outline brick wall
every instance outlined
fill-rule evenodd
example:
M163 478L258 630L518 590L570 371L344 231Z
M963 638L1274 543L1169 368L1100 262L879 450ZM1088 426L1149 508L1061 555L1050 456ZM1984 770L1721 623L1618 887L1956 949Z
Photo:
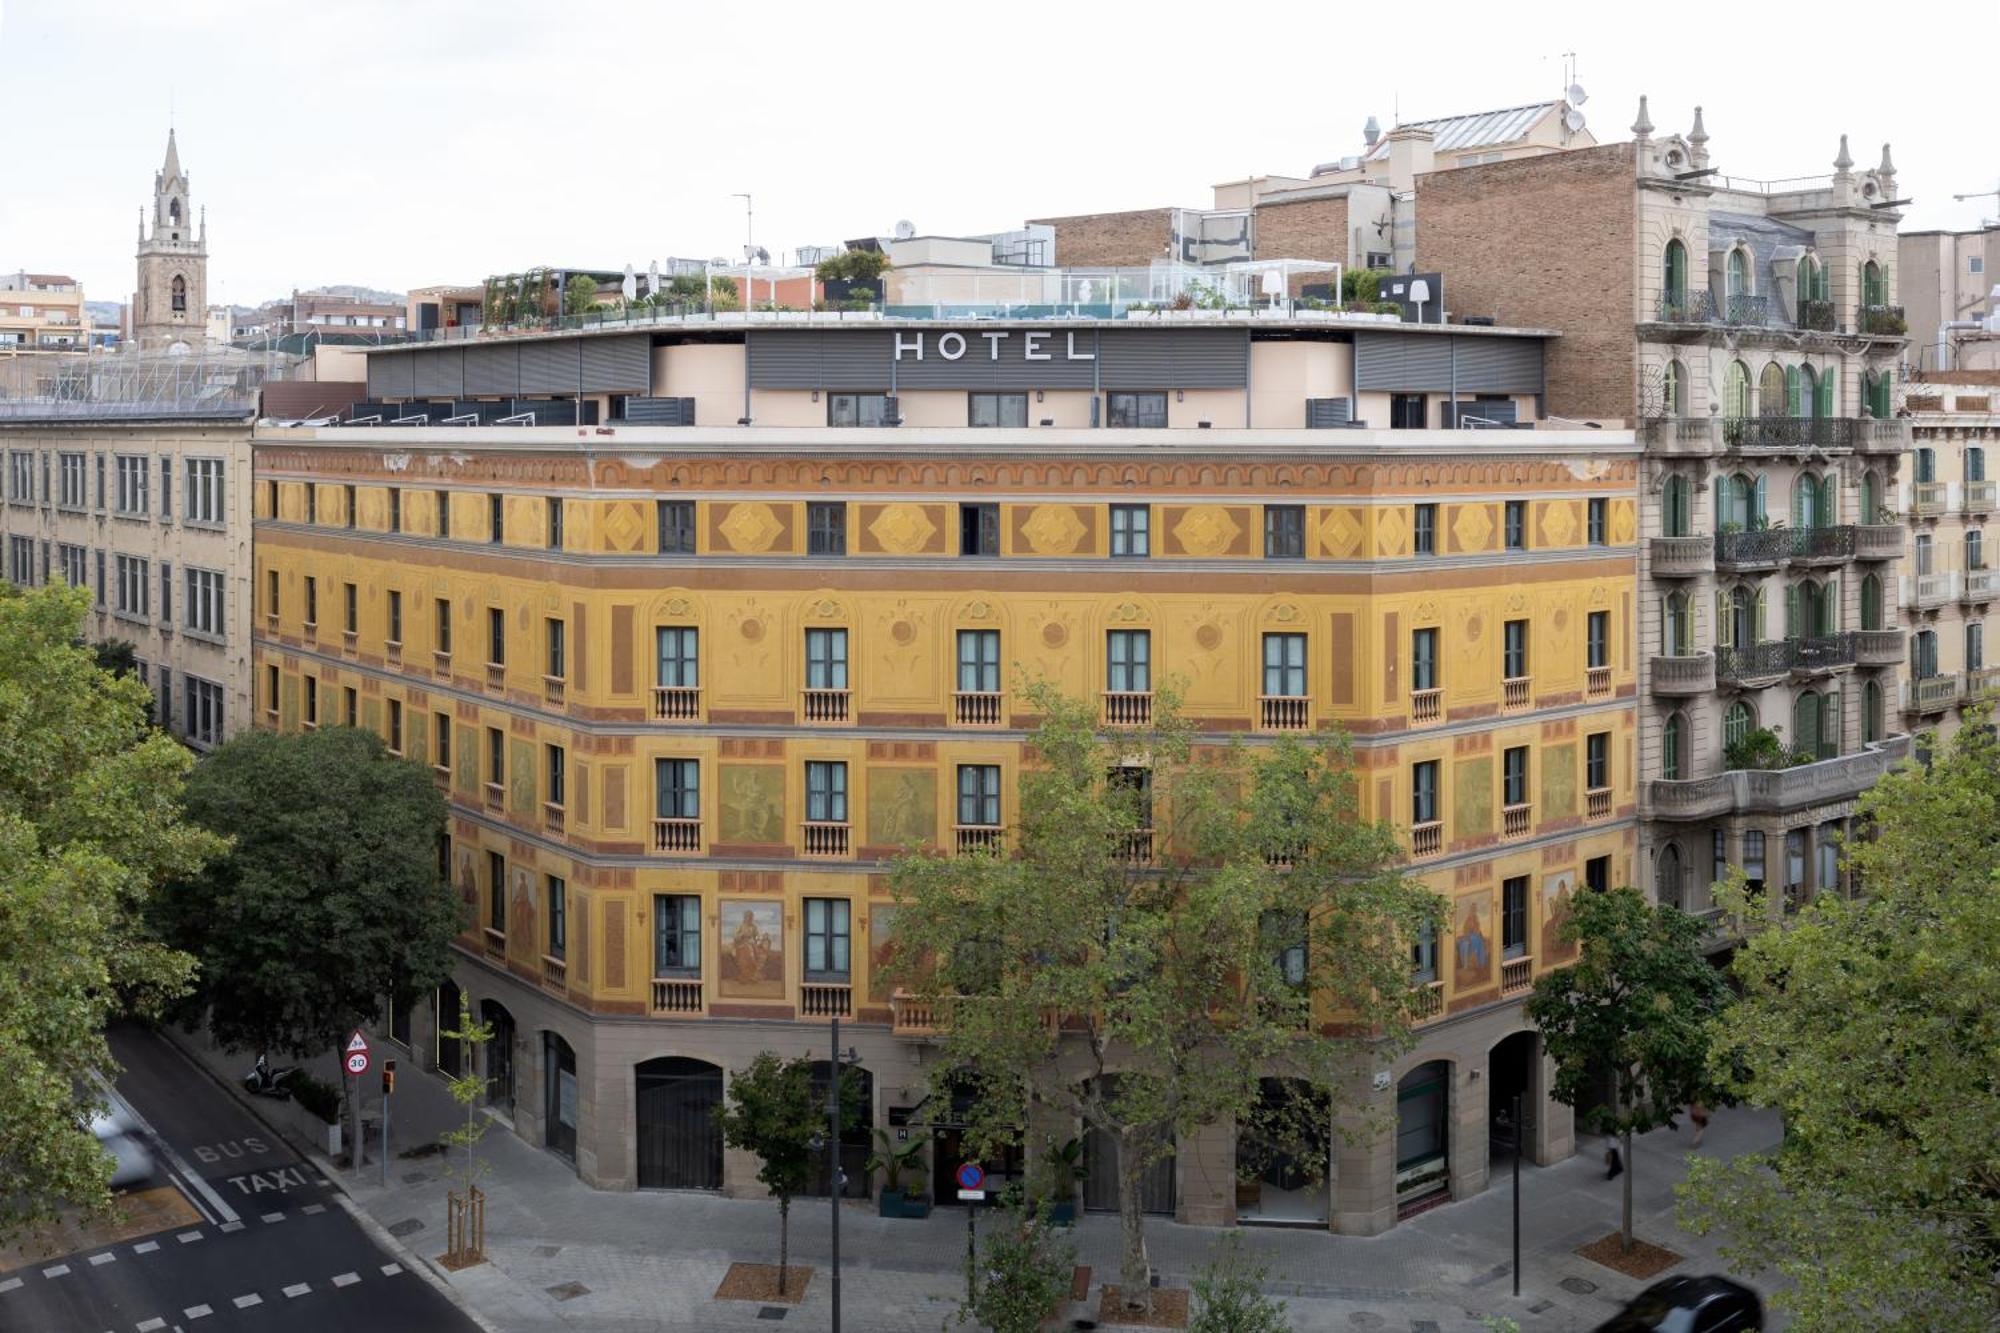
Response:
M1634 290L1637 195L1633 146L1628 142L1434 173L1417 177L1417 268L1443 274L1448 306L1456 316L1493 314L1502 325L1550 327L1562 332L1547 352L1547 411L1557 416L1625 418L1634 414L1636 355Z
M1259 205L1254 216L1254 257L1259 259L1282 258L1304 258L1343 263L1348 253L1348 200L1343 197Z
M1065 266L1144 266L1167 255L1171 229L1171 208L1158 208L1120 212L1033 219L1029 221L1053 227L1056 233L1054 263Z

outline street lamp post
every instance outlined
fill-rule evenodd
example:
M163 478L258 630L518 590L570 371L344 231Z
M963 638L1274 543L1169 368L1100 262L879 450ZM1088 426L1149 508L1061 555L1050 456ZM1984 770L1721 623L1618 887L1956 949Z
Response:
M840 1224L841 1190L844 1182L839 1160L842 1112L842 1080L845 1065L859 1062L858 1052L841 1050L839 1038L839 1022L837 1015L831 1019L831 1068L826 1107L828 1117L827 1144L831 1208L831 1333L840 1333L841 1324Z

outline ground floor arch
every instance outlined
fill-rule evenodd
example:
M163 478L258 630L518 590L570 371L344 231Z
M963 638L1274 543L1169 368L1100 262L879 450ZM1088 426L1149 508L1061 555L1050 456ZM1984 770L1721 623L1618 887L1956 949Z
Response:
M511 1111L515 1102L514 1048L516 1032L513 1016L506 1006L490 998L482 1001L479 1007L480 1022L491 1029L493 1037L483 1045L486 1100L489 1105Z
M723 1141L719 1122L724 1098L724 1071L717 1065L686 1057L659 1057L634 1066L637 1186L641 1189L718 1190L723 1186Z

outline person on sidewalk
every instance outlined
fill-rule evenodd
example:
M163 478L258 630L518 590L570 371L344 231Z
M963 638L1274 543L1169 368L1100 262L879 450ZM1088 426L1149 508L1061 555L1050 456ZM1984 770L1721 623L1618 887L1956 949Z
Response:
M1614 1142L1607 1147L1605 1157L1607 1168L1607 1180L1615 1179L1624 1172L1621 1150Z
M1693 1149L1699 1149L1710 1119L1710 1112L1702 1102L1696 1101L1690 1104L1688 1114L1694 1128L1692 1143Z

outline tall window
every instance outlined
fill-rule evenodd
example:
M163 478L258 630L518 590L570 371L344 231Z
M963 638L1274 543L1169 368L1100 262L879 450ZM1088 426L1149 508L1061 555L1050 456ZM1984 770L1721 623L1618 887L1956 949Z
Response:
M659 627L656 631L657 657L656 685L660 687L693 689L699 687L698 650L698 629L691 627Z
M1914 481L1921 483L1931 483L1936 481L1936 451L1930 446L1918 446L1914 452Z
M318 725L318 680L315 676L307 675L303 677L303 722L309 729Z
M1167 398L1165 392L1114 392L1107 394L1107 425L1114 428L1164 428L1168 425Z
M187 285L183 276L175 275L171 282L170 292L171 310L176 313L185 313L187 309ZM177 224L179 220L177 213L174 220ZM174 209L179 209L177 200Z
M1784 370L1775 362L1768 362L1759 377L1757 410L1761 416L1776 416L1786 414L1788 406L1788 390Z
M1911 639L1911 673L1918 679L1930 679L1939 675L1937 640L1935 631L1926 629L1916 632Z
M808 898L805 902L805 973L809 980L844 982L850 974L850 900L843 899Z
M1508 620L1503 627L1503 677L1507 679L1519 679L1529 675L1529 622L1525 620Z
M147 459L143 456L117 455L115 459L116 477L115 512L130 516L144 516L148 513L150 472ZM32 498L32 478L28 485L28 498Z
M452 653L452 626L451 605L448 599L440 598L434 600L434 623L436 652L448 656Z
M1884 731L1882 693L1878 682L1871 678L1864 683L1862 698L1862 741L1871 744L1881 741Z
M1150 693L1150 632L1146 630L1114 630L1107 633L1107 691L1113 693Z
M1526 746L1504 748L1502 758L1503 806L1519 806L1527 803L1529 786L1529 752Z
M344 526L350 529L356 527L357 518L356 489L353 484L345 484L343 488L343 512Z
M1426 922L1411 941L1410 956L1411 973L1410 980L1412 985L1423 985L1437 980L1437 929L1435 923Z
M1603 668L1609 666L1609 611L1593 611L1588 614L1586 638L1587 659L1585 664L1590 668Z
M1000 689L1000 633L996 630L959 630L957 634L957 690L962 693L998 693Z
M806 821L814 823L847 823L847 763L839 761L807 761L806 766Z
M1502 957L1517 958L1527 954L1530 876L1516 876L1504 879L1502 884L1501 925Z
M505 611L498 607L488 609L489 646L487 657L488 664L497 666L506 664L506 648Z
M1919 576L1926 576L1934 573L1934 540L1930 534L1919 534L1915 539L1914 545L1916 568Z
M806 633L806 688L817 690L843 690L848 688L848 656L847 631L843 629L808 629Z
M402 490L394 486L387 488L388 512L388 532L399 534L402 530Z
M1587 540L1589 545L1600 546L1608 544L1608 499L1601 497L1588 499L1587 506Z
M1609 732L1597 732L1586 735L1586 788L1593 791L1608 789L1611 785L1610 766L1610 749L1611 737Z
M449 539L451 535L451 493L444 490L436 490L434 494L434 508L436 524L435 535L441 539Z
M700 764L698 760L681 758L660 758L655 760L656 794L656 818L691 820L701 818Z
M1668 308L1662 317L1669 320L1687 320L1688 270L1687 250L1678 238L1669 240L1664 251L1662 277L1663 299Z
M1966 446L1964 453L1964 479L1969 482L1985 480L1985 456L1983 446ZM80 498L76 503L81 504Z
M1411 689L1421 691L1439 688L1438 628L1433 627L1412 630L1412 674Z
M1693 633L1690 600L1684 592L1674 591L1664 600L1662 626L1663 640L1668 656L1684 657L1693 655Z
M807 505L808 523L808 553L814 555L844 555L847 549L845 520L846 516L846 504L839 502L812 502Z
M505 787L505 733L499 729L489 727L486 731L487 749L486 758L487 762L485 780L489 785Z
M1526 502L1517 500L1506 502L1504 513L1505 547L1511 551L1526 550ZM1420 511L1427 508L1434 510L1434 506L1419 506Z
M1723 407L1725 417L1735 419L1748 418L1751 414L1751 383L1747 367L1740 360L1732 360L1725 372Z
M656 500L656 519L660 554L694 554L696 550L696 507L694 501L678 500Z
M1266 505L1264 509L1265 529L1265 557L1275 559L1291 559L1302 558L1304 553L1304 506L1284 505Z
M960 504L960 555L976 557L994 557L1000 554L999 505L990 503Z
M1687 416L1687 373L1679 360L1669 360L1664 369L1662 387L1662 403L1665 413L1670 416Z
M403 750L403 704L401 700L391 699L387 701L388 730L387 747L392 753L401 754Z
M1000 823L1000 783L1001 771L999 765L970 764L957 766L957 821L960 826L997 827Z
M1426 556L1436 555L1437 506L1433 503L1421 503L1413 506L1413 553Z
M1865 630L1880 630L1884 628L1883 619L1884 610L1882 581L1878 575L1871 573L1863 577L1860 587L1860 604L1861 628Z
M1984 570L1983 543L1983 533L1977 527L1966 530L1964 544L1967 571Z
M186 585L183 609L186 628L201 633L220 637L227 631L224 602L224 576L222 572L189 568L183 571Z
M1964 667L1967 672L1977 672L1984 669L1983 652L1983 622L1976 620L1966 622L1964 629Z
M1411 816L1413 824L1426 824L1436 822L1439 818L1439 760L1416 762L1412 767L1412 811Z
M566 807L566 753L563 747L549 743L545 748L546 803L559 807Z
M1748 253L1739 246L1730 250L1726 262L1725 293L1732 300L1751 295L1751 267Z
M553 875L547 875L545 884L547 944L547 956L560 962L566 955L567 916L566 885L564 880Z
M433 765L448 774L452 764L452 723L449 713L433 713Z
M87 504L87 491L85 455L81 453L63 453L60 457L60 479L59 506L66 509L84 509Z
M1682 779L1685 769L1684 761L1687 725L1684 716L1676 711L1667 718L1662 730L1661 751L1661 773L1664 780L1675 781Z
M546 501L546 544L549 549L560 550L564 545L564 501L559 497L549 497Z
M1749 704L1741 699L1731 704L1725 714L1724 723L1724 740L1726 748L1740 744L1755 727L1755 716Z
M398 645L402 642L402 595L400 591L392 589L387 591L388 625L387 643Z
M353 635L358 634L358 586L352 582L343 583L343 629L346 634Z
M1306 693L1306 635L1298 633L1268 633L1263 636L1263 694L1269 697L1303 697Z
M1146 505L1121 505L1110 505L1111 556L1122 558L1141 558L1149 555L1149 527L1150 507Z
M487 855L488 865L488 928L504 935L506 928L506 866L504 858L499 852L489 851Z
M654 902L655 945L655 976L699 976L701 968L701 898L695 895L655 895Z
M197 748L208 749L220 743L223 738L224 691L222 685L184 675L185 711L183 720L186 740Z
M1863 264L1862 273L1862 304L1867 307L1881 306L1887 304L1887 291L1885 271L1881 265L1872 259Z
M489 542L494 545L504 542L504 497L496 492L488 495L489 523Z
M554 680L566 680L566 623L558 618L545 618L545 676Z

